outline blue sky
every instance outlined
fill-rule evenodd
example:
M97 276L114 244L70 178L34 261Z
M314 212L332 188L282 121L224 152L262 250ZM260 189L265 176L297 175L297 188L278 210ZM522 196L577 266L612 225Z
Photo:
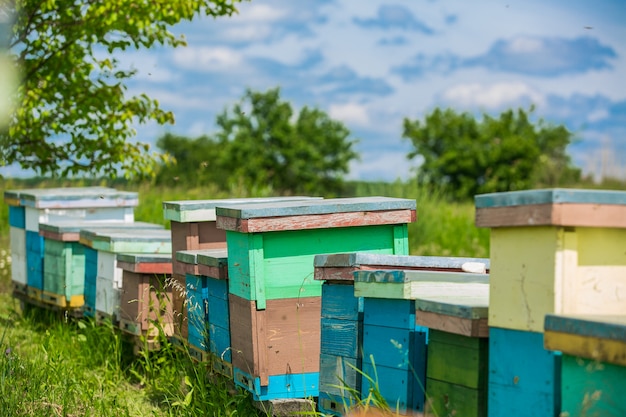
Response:
M248 87L263 91L280 85L283 98L292 102L296 110L305 105L319 107L332 117L343 121L357 139L361 160L351 167L350 178L393 180L410 176L415 163L405 159L411 144L401 138L403 118L420 119L440 105L462 111L496 113L510 108L536 106L536 116L555 123L563 123L576 134L576 142L569 149L577 164L587 172L626 176L626 3L621 0L483 0L479 2L414 0L254 0L239 4L239 14L230 18L202 19L176 26L173 31L185 34L189 45L185 48L130 52L121 57L122 64L138 69L137 77L129 85L129 93L146 93L175 113L176 125L163 127L152 125L138 127L139 140L151 142L167 131L192 137L214 132L216 115L239 99Z

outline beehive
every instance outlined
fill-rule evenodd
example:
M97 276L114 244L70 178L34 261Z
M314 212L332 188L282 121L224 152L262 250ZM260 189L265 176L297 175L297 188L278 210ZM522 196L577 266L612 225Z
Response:
M543 325L546 314L623 314L625 297L619 291L626 283L626 253L623 249L626 238L626 192L598 190L546 189L489 194L476 196L476 226L491 228L491 283L489 316L490 346L489 415L495 416L510 412L513 405L517 416L558 414L560 407L560 356L543 348ZM520 357L510 366L503 366L516 356Z
M177 329L175 333L175 339L179 337L186 341L188 337L188 321L186 316L187 312L184 306L186 297L185 292L186 285L185 278L186 274L182 263L176 259L176 253L180 251L212 249L221 249L226 248L226 240L225 231L216 227L216 207L221 204L246 204L273 201L286 201L308 199L313 197L271 197L263 198L219 199L171 201L163 202L164 218L170 220L171 226L172 253L173 263L173 299L174 313L177 318ZM180 341L174 340L175 344Z
M79 243L79 231L84 228L104 228L119 227L121 222L95 221L72 221L65 220L39 224L39 232L44 241L43 278L43 291L42 298L44 302L62 307L76 308L83 306L85 293L85 246ZM123 223L124 228L133 229L163 229L158 225L141 222Z
M626 416L626 398L623 393L624 382L626 381L626 314L614 316L590 315L572 316L546 315L544 341L546 349L562 352L561 386L561 396L562 400L561 411L562 415L576 416L581 415L598 415L610 417Z
M155 337L161 332L166 336L170 336L173 329L173 320L171 302L171 291L166 284L167 279L171 276L172 270L171 253L155 254L127 254L123 253L117 255L117 265L123 272L122 288L120 294L119 326L124 331L137 336Z
M86 281L85 314L95 316L99 319L109 318L115 321L119 312L120 300L120 291L122 287L123 277L122 271L117 265L117 253L171 253L170 231L160 229L149 229L135 230L123 228L112 228L108 229L81 229L79 242L86 246L86 266L85 277ZM90 298L92 287L95 287L95 300ZM96 271L88 269L92 267L95 259ZM94 301L96 305L90 304Z
M485 264L481 263L480 273L453 272L420 270L363 270L355 272L355 295L364 297L363 342L363 372L368 375L377 375L381 389L381 393L390 404L397 404L399 409L403 414L412 410L425 411L424 387L426 386L426 349L428 330L416 317L426 320L429 314L416 314L418 299L433 297L440 299L461 293L466 297L488 297L489 287L489 276L485 274ZM364 396L371 387L367 379L364 378L362 391Z
M320 340L321 282L313 279L315 255L351 251L366 251L391 254L408 254L407 223L415 220L415 202L410 200L375 197L374 198L319 200L295 202L265 203L243 206L225 206L217 208L217 226L227 230L231 331L235 383L251 391L256 399L269 399L273 395L285 395L288 399L318 394ZM295 385L290 385L288 390L279 384L285 382L286 374ZM234 317L246 317L246 322L235 323ZM298 341L298 349L293 348L294 340ZM277 387L270 386L275 379Z
M39 224L59 220L116 220L122 222L134 220L133 211L138 202L137 193L123 192L111 188L99 187L72 187L62 188L7 190L4 194L5 201L9 206L9 214L12 261L12 278L15 292L28 295L40 301L43 290L43 269L44 245L43 239L39 234Z
M389 269L444 271L480 270L485 271L489 268L489 259L391 255L358 252L314 256L315 280L325 281L322 288L320 380L320 390L318 405L321 411L330 414L342 415L346 412L345 407L354 402L351 389L361 393L361 374L355 370L361 369L362 361L360 350L362 343L363 311L363 298L354 296L354 271Z

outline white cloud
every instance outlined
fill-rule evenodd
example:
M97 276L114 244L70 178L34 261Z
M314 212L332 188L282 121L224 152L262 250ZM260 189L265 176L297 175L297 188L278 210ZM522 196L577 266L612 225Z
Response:
M243 3L239 8L239 14L233 16L233 20L240 22L273 22L281 19L286 15L285 11L265 4L254 4L247 8Z
M508 47L509 52L516 54L524 54L538 52L544 47L543 43L541 39L529 37L525 37L517 37L509 42Z
M173 56L174 63L183 68L193 70L207 72L217 72L231 70L241 64L243 60L242 54L230 48L220 47L208 47L193 47L179 48L174 51Z
M590 122L595 122L610 117L610 115L607 109L597 109L588 114L587 119Z
M329 108L329 114L331 118L340 120L346 123L353 124L365 127L369 125L369 118L367 110L363 105L352 103L348 103L344 104L332 104Z
M492 109L497 109L505 106L509 106L529 101L534 104L541 106L545 104L545 96L522 82L503 82L490 85L484 85L476 83L462 84L449 88L443 93L442 97L444 101L456 106L469 107L478 107Z

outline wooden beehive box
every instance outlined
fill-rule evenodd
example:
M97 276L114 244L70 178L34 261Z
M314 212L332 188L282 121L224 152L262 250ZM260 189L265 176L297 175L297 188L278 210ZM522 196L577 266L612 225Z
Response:
M226 248L226 231L216 228L216 207L221 204L248 204L272 201L285 201L311 199L315 197L270 197L268 198L247 198L170 201L163 202L164 218L170 220L171 226L172 253L173 263L173 297L174 313L177 318L176 322L177 326L174 339L179 336L185 341L188 337L188 329L187 310L183 308L186 297L185 291L186 285L185 279L186 273L183 263L176 259L176 253L180 251L214 249L221 249ZM174 340L175 344L180 341Z
M489 326L542 333L545 314L619 314L624 312L624 297L619 290L626 285L626 252L624 248L626 240L626 192L597 190L549 189L490 194L476 196L476 226L491 228L491 292Z
M401 412L424 411L425 407L424 389L426 381L426 348L428 329L417 321L417 300L426 297L443 297L456 293L461 293L468 297L481 296L488 299L489 289L489 276L483 272L486 268L480 268L478 273L452 272L421 270L363 270L355 272L355 295L364 297L363 340L363 372L368 376L377 375L381 389L381 393L390 404L397 404ZM371 387L367 379L363 379L362 393L367 393Z
M148 229L136 230L121 228L111 228L109 229L81 229L79 239L80 243L97 252L96 260L95 287L95 312L96 318L110 318L115 320L120 307L120 293L123 278L121 269L117 267L117 253L171 253L171 247L170 232L162 229ZM88 279L93 279L94 274L86 269L86 287ZM94 306L86 305L85 314L89 315ZM91 300L86 297L86 304Z
M429 400L425 406L426 415L461 415L470 417L487 416L488 391L487 387L488 373L488 336L489 332L487 324L489 292L482 295L468 296L460 288L454 291L447 291L445 295L415 299L416 315L416 324L428 328L428 335L426 379L426 395Z
M214 370L232 379L232 356L230 338L230 320L228 302L228 283L227 252L225 249L205 250L198 252L197 257L199 276L187 276L189 332L189 344L203 353L199 360L209 360L212 364Z
M122 330L134 335L152 337L163 331L165 336L170 336L173 329L173 321L171 301L171 291L166 284L167 279L171 276L172 270L171 254L167 253L160 254L117 254L117 265L123 272L123 279L120 300L119 325Z
M320 383L320 391L318 405L321 411L330 414L342 415L346 412L345 407L354 402L349 389L361 392L361 374L355 369L361 369L362 359L359 348L362 344L363 310L363 298L354 296L354 271L366 270L395 269L460 272L472 270L486 271L489 267L489 259L391 255L358 252L341 254L319 255L314 257L315 279L324 281L322 289Z
M39 224L63 219L84 220L107 219L123 221L132 221L134 208L137 204L137 193L123 192L103 187L70 187L62 188L7 190L4 194L5 201L9 206L11 232L12 272L15 290L19 293L27 293L30 297L40 300L43 292L43 268L44 246L43 238L39 234Z
M175 317L175 327L174 338L177 339L176 344L188 344L190 339L189 326L189 319L193 320L196 325L203 321L202 318L204 310L205 296L205 290L202 285L202 279L198 275L197 254L202 250L182 250L176 251L173 267L183 274L174 273L173 277L172 286L173 296L172 300ZM187 347L189 347L192 354L197 357L198 348L195 344ZM195 341L194 334L190 337ZM193 317L189 317L189 312L191 312Z
M79 243L79 233L82 228L109 228L122 226L128 229L164 229L159 225L141 222L132 222L126 223L103 221L84 221L64 220L39 224L39 233L44 239L43 282L43 289L42 300L47 303L63 307L69 307L73 308L83 306L85 293L85 246Z
M266 325L283 327L283 338L288 338L286 329L295 332L292 338L301 339L304 332L312 338L294 355L287 355L283 349L277 354L272 353L277 340L257 338L250 325L236 325L231 319L231 336L236 383L252 391L255 396L287 395L291 396L316 395L309 384L301 384L287 393L285 387L270 387L270 377L275 376L279 381L288 371L300 381L317 380L319 372L321 293L321 282L313 279L315 255L351 251L366 251L391 254L408 254L407 223L415 220L415 202L411 200L379 197L371 198L320 200L258 204L247 206L217 207L217 225L227 230L230 307L230 318L239 317L243 314L263 320L285 317L281 322ZM298 361L298 356L315 359ZM301 320L305 311L308 316L306 321Z
M582 415L598 415L610 417L626 416L626 399L623 390L626 379L626 312L621 315L588 315L572 316L546 315L544 339L545 348L562 352L561 387L561 414L575 416Z

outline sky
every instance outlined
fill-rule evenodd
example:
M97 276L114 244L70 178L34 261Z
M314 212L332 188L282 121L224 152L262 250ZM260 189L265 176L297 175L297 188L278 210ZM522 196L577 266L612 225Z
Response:
M391 180L409 178L418 162L406 160L412 144L401 136L403 118L421 119L438 107L494 115L511 108L535 108L535 116L556 124L564 124L576 135L569 151L577 165L588 173L626 177L626 3L622 0L483 0L474 3L461 0L255 0L239 3L237 16L199 19L176 26L172 31L186 35L187 48L164 48L126 53L119 58L123 66L137 69L137 76L129 84L129 94L146 93L175 114L175 126L138 126L138 139L151 143L168 131L193 138L215 132L215 117L242 97L248 87L261 92L279 86L282 99L290 101L296 111L305 106L320 108L349 127L361 158L351 165L349 179Z

